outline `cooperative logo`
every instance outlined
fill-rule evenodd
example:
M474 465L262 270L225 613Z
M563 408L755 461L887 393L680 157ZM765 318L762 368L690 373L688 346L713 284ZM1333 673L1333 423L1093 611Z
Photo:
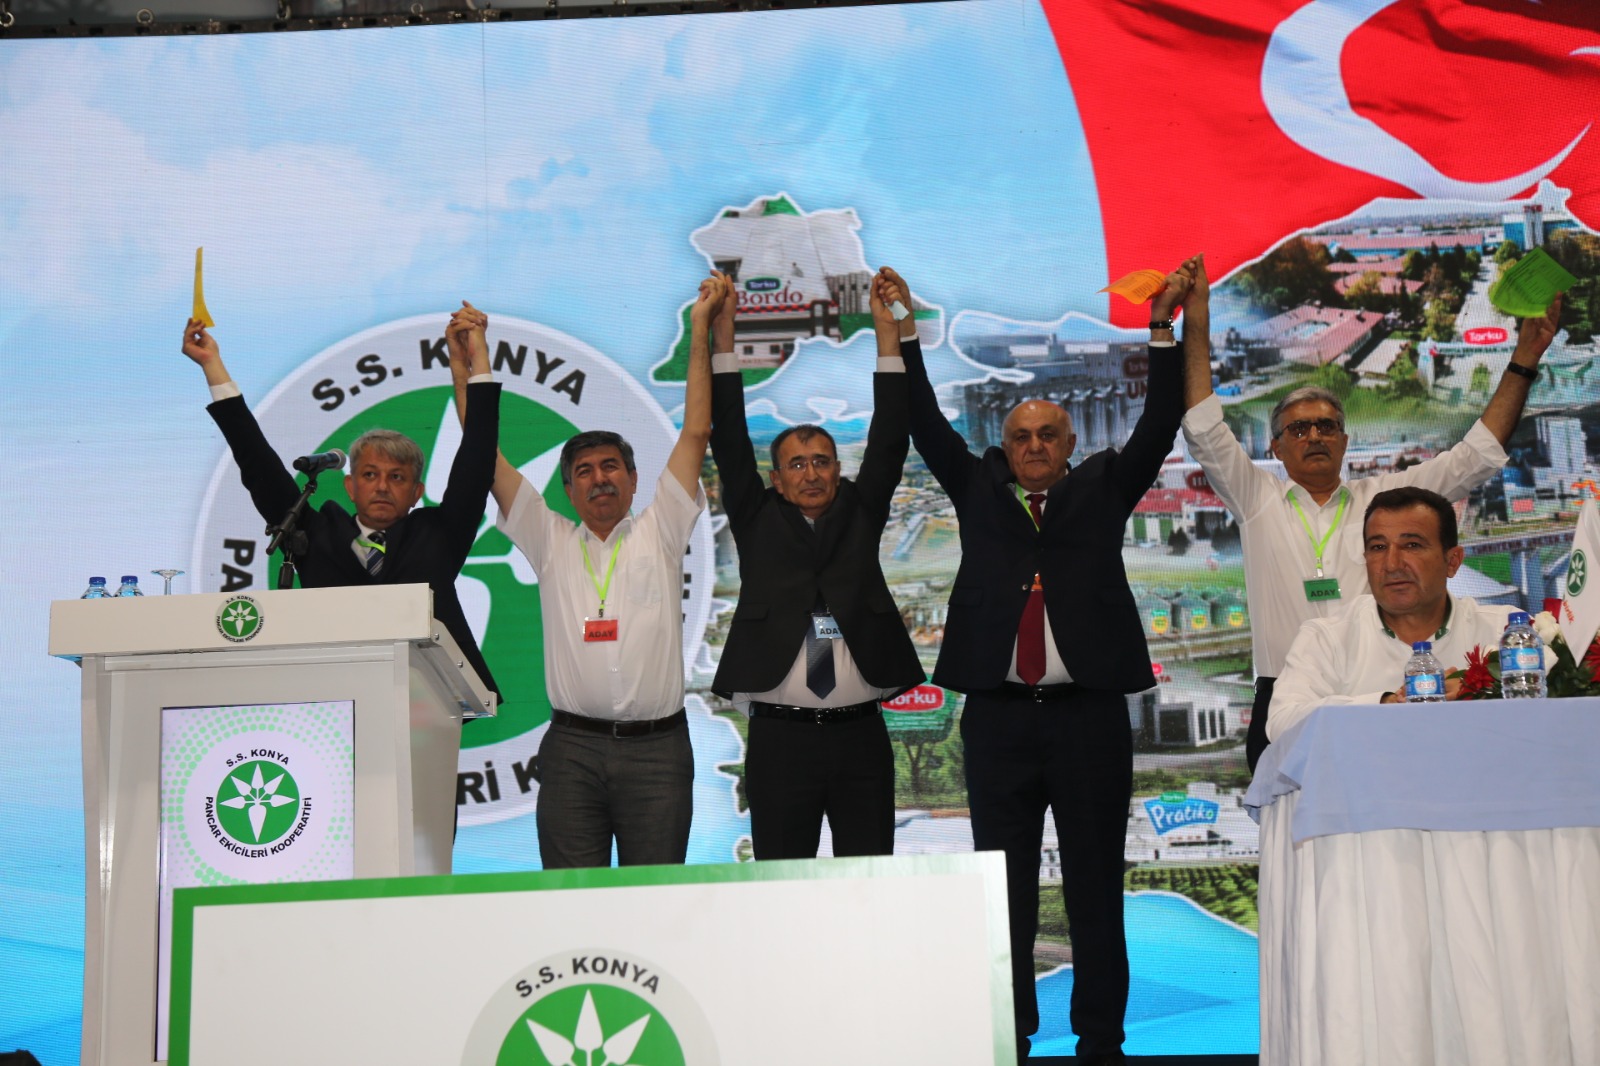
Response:
M1158 834L1164 835L1176 829L1197 824L1214 824L1218 821L1219 805L1215 802L1197 798L1182 792L1167 792L1158 798L1145 801L1144 805L1147 816Z
M241 595L229 598L219 609L216 618L218 629L222 636L232 642L246 642L258 635L262 628L263 618L258 604L249 596Z
M292 829L301 808L299 789L293 777L286 768L272 761L253 760L230 771L215 792L215 821L225 835L237 844L248 846L270 844L280 839Z
M716 1066L720 1058L704 1013L684 988L653 963L612 949L582 949L549 956L511 977L482 1009L469 1034L462 1060L463 1066L677 1066Z
M347 447L362 432L375 426L398 430L419 443L426 457L424 505L439 503L463 434L454 411L442 312L383 324L337 343L304 363L252 409L268 440L282 456ZM577 339L532 323L494 315L489 331L494 377L502 383L499 448L539 491L550 509L577 521L558 474L559 449L570 436L593 428L620 431L633 446L640 475L635 512L648 504L679 432L660 404L631 374ZM457 594L506 702L496 718L469 723L463 731L458 781L461 825L485 824L531 812L538 796L533 763L548 717L538 579L527 560L493 524L499 509L490 497L485 519L456 583ZM266 557L263 523L243 489L232 457L225 454L214 471L197 524L193 572L224 593L268 588L276 579L278 559ZM685 669L698 658L712 607L714 556L709 519L696 526L683 562L682 587L656 587L643 580L630 583L631 593L680 600L683 609ZM350 509L340 477L324 477L308 506L315 508L330 500ZM232 620L218 622L229 639Z
M1586 584L1587 576L1587 560L1583 549L1575 549L1572 554L1569 565L1569 574L1566 588L1569 597L1576 597L1581 594Z

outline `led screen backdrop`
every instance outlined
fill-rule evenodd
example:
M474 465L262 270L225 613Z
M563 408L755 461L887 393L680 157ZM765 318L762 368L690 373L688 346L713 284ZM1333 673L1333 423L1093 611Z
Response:
M712 264L739 275L741 352L776 364L747 377L757 443L800 419L826 423L852 469L865 439L874 351L860 296L865 273L886 262L907 276L941 400L974 445L992 444L1003 412L1023 396L1047 395L1070 407L1086 451L1119 444L1143 405L1144 311L1096 293L1112 276L1209 252L1217 387L1240 439L1266 457L1265 411L1290 387L1315 380L1349 397L1352 477L1424 458L1460 438L1508 360L1517 325L1488 305L1487 285L1525 249L1541 244L1580 278L1504 474L1463 505L1468 560L1459 591L1502 602L1536 603L1559 585L1576 500L1598 491L1590 451L1600 215L1594 101L1600 98L1600 15L1579 0L1252 0L1237 3L978 0L950 4L234 37L0 43L0 373L4 378L4 709L0 726L0 1047L32 1047L49 1066L76 1061L81 997L83 879L77 670L43 655L48 600L78 595L89 577L182 568L176 592L267 586L274 568L178 339L190 305L194 247L205 246L207 299L226 361L281 452L340 447L373 423L403 429L424 444L435 499L458 441L441 350L445 316L463 297L490 311L507 455L564 510L552 448L581 428L618 427L638 445L644 503L677 430L688 301ZM1201 472L1178 451L1127 527L1126 561L1157 667L1152 689L1128 700L1138 754L1127 834L1131 1053L1248 1052L1256 1048L1256 828L1241 811L1251 623L1235 530ZM500 720L468 726L461 759L458 871L536 868L534 754L545 718L536 583L522 555L488 526L461 576L460 594L510 702ZM697 772L692 862L747 859L749 825L742 805L743 719L707 692L738 589L737 560L713 498L684 567L685 661ZM955 694L924 685L890 708L899 769L897 849L930 853L970 847ZM935 660L959 541L949 505L913 453L882 549L883 567L926 665ZM1039 1054L1071 1053L1065 1010L1073 976L1050 826L1039 866L1048 888L1036 956L1044 1018Z

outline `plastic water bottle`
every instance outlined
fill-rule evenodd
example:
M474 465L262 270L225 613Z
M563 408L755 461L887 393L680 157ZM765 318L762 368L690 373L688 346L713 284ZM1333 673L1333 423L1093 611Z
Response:
M101 576L90 577L87 589L80 598L85 599L109 598L110 594L106 586L106 578Z
M137 575L124 575L121 580L121 585L117 593L118 597L135 597L144 595L138 585Z
M1405 701L1428 703L1445 701L1445 691L1443 670L1437 658L1432 654L1430 641L1418 641L1413 644L1413 653L1405 668Z
M1531 624L1529 615L1524 612L1512 612L1499 644L1499 660L1501 668L1502 692L1504 698L1542 698L1546 696L1546 681L1542 640Z

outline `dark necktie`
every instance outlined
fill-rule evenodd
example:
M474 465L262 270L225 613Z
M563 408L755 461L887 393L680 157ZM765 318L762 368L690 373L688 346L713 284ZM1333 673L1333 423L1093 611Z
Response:
M813 612L813 624L807 634L805 643L807 688L820 699L824 699L836 688L836 681L833 652L833 639L820 637L816 633L815 616L827 613L826 604L819 593Z
M385 560L385 551L384 547L386 536L383 531L375 531L365 538L365 543L369 545L365 560L365 564L369 575L376 577L382 571Z
M1017 641L1017 673L1025 684L1034 685L1044 676L1046 665L1044 638L1045 606L1039 575L1035 573L1019 626ZM1042 493L1030 493L1026 497L1035 525L1042 525L1042 506L1047 496Z

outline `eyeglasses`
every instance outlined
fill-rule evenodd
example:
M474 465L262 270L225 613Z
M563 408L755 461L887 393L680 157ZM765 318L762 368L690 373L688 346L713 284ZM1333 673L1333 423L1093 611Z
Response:
M806 472L808 467L820 474L825 474L832 468L835 462L833 458L825 456L815 456L809 459L803 457L793 459L785 465L788 470L797 474L802 474Z
M1283 428L1280 435L1286 435L1296 440L1305 440L1314 428L1321 437L1330 437L1344 433L1342 424L1332 419L1323 418L1314 420L1299 420L1286 424Z

